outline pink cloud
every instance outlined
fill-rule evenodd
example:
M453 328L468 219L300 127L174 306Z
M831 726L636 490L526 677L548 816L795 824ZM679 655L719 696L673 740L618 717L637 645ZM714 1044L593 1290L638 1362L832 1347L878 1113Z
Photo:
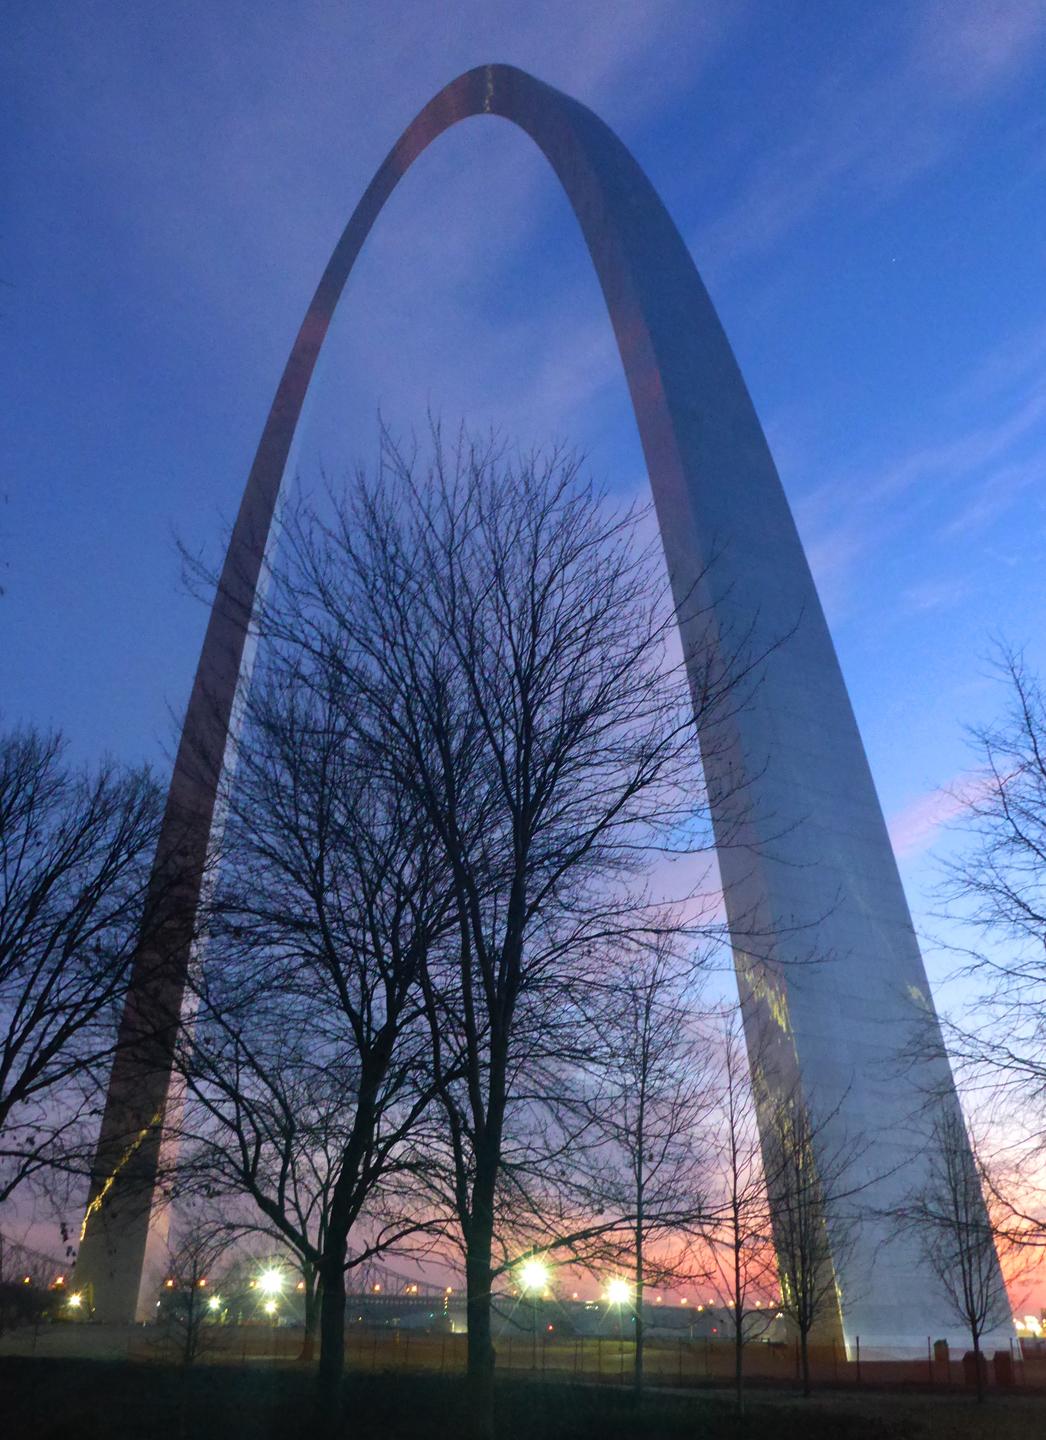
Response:
M999 785L1007 783L1008 777L964 774L959 776L948 785L918 797L889 819L888 830L898 860L920 854L932 845L940 831L980 802L988 798Z
M935 790L918 797L888 820L888 829L896 856L900 859L918 854L929 848L940 829L964 811L967 802L964 796L955 791Z

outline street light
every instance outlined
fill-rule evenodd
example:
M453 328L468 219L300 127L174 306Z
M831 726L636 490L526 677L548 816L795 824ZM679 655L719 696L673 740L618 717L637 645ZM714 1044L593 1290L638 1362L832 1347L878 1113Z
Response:
M285 1283L283 1274L277 1268L269 1268L261 1274L258 1280L258 1287L264 1294L272 1296L281 1292Z
M549 1276L548 1268L540 1261L535 1258L530 1258L522 1264L519 1274L519 1280L520 1286L524 1293L542 1293L547 1287Z
M619 1343L623 1341L623 1328L622 1309L631 1301L632 1291L630 1285L626 1280L620 1277L613 1277L608 1282L606 1289L606 1298L609 1304L617 1311L617 1327ZM624 1364L624 1352L622 1348L621 1357L622 1368Z
M627 1281L619 1277L614 1277L608 1283L606 1289L606 1299L611 1305L620 1306L628 1303L631 1297L631 1287Z
M215 1294L209 1297L208 1303L208 1307L211 1312L216 1312L220 1310L222 1302L220 1296Z

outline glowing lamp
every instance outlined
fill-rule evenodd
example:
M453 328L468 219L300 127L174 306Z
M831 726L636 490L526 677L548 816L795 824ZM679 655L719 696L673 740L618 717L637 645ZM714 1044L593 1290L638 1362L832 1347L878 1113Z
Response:
M276 1295L283 1289L284 1278L281 1272L275 1268L270 1268L263 1272L258 1279L258 1286L265 1295Z
M541 1292L546 1288L549 1276L547 1267L536 1259L531 1258L524 1262L519 1271L519 1281L522 1291L529 1293Z

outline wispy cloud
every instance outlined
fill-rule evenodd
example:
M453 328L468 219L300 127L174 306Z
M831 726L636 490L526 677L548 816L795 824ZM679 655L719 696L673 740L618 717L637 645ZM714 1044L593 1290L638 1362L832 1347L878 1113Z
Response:
M949 608L960 602L969 592L968 582L963 578L945 578L938 580L927 579L916 583L908 587L901 596L901 605L911 613L925 613Z
M942 529L941 538L946 541L952 541L983 530L997 520L1016 503L1020 496L1032 486L1041 487L1046 476L1046 448L1042 448L1026 459L991 470L973 488L966 502Z
M1046 479L1046 332L1022 332L1008 337L936 406L938 434L902 453L875 463L868 461L843 476L836 468L798 498L796 509L813 569L829 605L845 609L851 582L868 558L910 529L946 542L933 553L946 557L957 541L969 541L998 523L1025 492ZM946 592L957 599L954 578L923 577L906 599L935 593L937 606L944 605ZM966 418L972 413L979 417L974 425Z
M753 253L767 250L821 206L832 205L844 192L850 204L876 205L911 182L961 143L971 117L1032 66L1046 39L1046 9L1036 0L935 0L909 8L867 7L864 22L839 43L830 73L803 99L796 122L771 149L763 148L739 197L695 235L695 252L708 269L719 272Z
M974 795L974 782L968 777L959 777L950 787L934 790L918 797L889 819L888 828L894 851L898 859L909 859L929 849L943 829L964 813Z
M984 801L990 806L992 797L1009 783L1010 776L968 771L958 775L949 783L917 797L888 820L888 830L897 858L910 858L931 848L942 832L952 826L962 815L978 813Z

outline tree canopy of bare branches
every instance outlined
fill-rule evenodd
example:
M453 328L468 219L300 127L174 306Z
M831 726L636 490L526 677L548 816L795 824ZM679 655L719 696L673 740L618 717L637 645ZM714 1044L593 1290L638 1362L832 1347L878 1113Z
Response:
M802 1095L766 1097L767 1114L763 1118L763 1156L781 1296L780 1306L798 1331L804 1395L811 1393L810 1343L820 1337L837 1342L840 1314L836 1269L856 1242L861 1221L859 1188L851 1178L862 1144L860 1137L832 1139L832 1122L837 1112L819 1113Z
M778 1275L755 1097L739 1008L729 1008L717 1016L710 1039L716 1048L717 1070L714 1081L715 1099L707 1127L706 1162L709 1177L702 1234L710 1255L710 1282L727 1309L734 1347L735 1395L739 1411L744 1409L744 1346L764 1333L776 1310L768 1304L778 1288ZM788 1147L782 1147L782 1161Z
M358 479L326 508L302 506L286 521L283 558L258 626L262 642L289 646L325 669L354 700L353 732L368 775L393 790L424 833L425 853L447 883L453 926L425 955L420 984L430 1043L429 1067L443 1113L443 1147L428 1172L432 1207L444 1206L456 1221L464 1253L469 1323L469 1367L480 1415L489 1415L493 1356L489 1308L498 1223L542 1175L542 1163L563 1153L564 1133L548 1104L562 1077L566 1024L582 1010L571 1000L608 936L637 923L636 882L661 842L709 844L695 740L693 697L671 652L676 619L656 552L636 541L640 515L615 507L583 480L577 459L561 454L513 458L493 443L445 446L436 431L431 462L422 467L386 443L380 476ZM692 688L708 711L731 702L731 683L721 670L702 678Z
M707 1214L709 1176L705 1173L707 1120L712 1106L708 1050L696 1026L693 958L672 934L667 916L665 931L647 944L627 946L617 974L607 974L606 1011L599 1024L600 1044L593 1057L600 1065L600 1085L591 1103L597 1134L608 1143L610 1165L617 1175L603 1204L625 1218L620 1228L623 1256L630 1271L634 1338L633 1383L636 1394L642 1391L644 1368L644 1297L647 1286L692 1277L687 1240Z
M0 736L0 1202L46 1170L51 1176L86 1173L93 1126L104 1100L104 1085L116 1042L118 1013L137 936L159 817L159 797L150 776L105 763L92 775L69 768L60 737L19 729Z
M185 1091L181 1184L248 1198L264 1224L298 1255L306 1281L307 1325L315 1320L316 1281L320 1299L320 1386L327 1405L336 1408L344 1360L345 1270L425 1227L420 1207L396 1198L417 1165L420 1129L434 1095L421 975L427 956L451 923L447 880L423 810L409 787L374 755L374 739L350 677L330 656L283 639L269 649L242 717L236 769L227 797L221 875L206 912L207 956L193 982L195 1005L181 1045L180 1065Z
M996 1246L997 1232L991 1221L990 1195L986 1195L979 1164L970 1147L964 1120L956 1108L941 1108L935 1117L930 1138L930 1179L925 1189L913 1197L901 1216L901 1222L916 1231L924 1254L950 1302L955 1318L964 1324L970 1336L975 1362L978 1400L984 1400L984 1380L981 1355L982 1337L990 1330L1008 1326L1009 1317L1007 1294Z
M964 806L959 826L961 849L947 862L944 888L949 920L957 920L977 937L967 944L960 931L961 970L966 994L975 986L974 1002L946 1023L946 1041L977 1114L994 1118L995 1152L985 1177L994 1200L1007 1213L1006 1240L1039 1249L1046 1245L1046 1199L1043 1192L1043 1167L1046 1162L1046 694L1017 652L1001 647L995 664L1007 694L1007 709L999 721L971 732L978 768L958 796Z

